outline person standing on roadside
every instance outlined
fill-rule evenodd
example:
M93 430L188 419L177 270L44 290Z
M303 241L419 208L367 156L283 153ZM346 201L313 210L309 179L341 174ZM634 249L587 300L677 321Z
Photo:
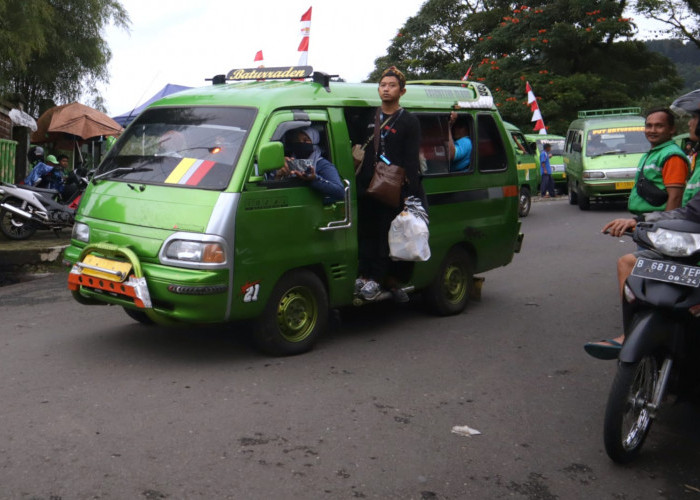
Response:
M543 145L543 150L540 154L539 163L540 161L541 175L541 196L544 198L552 197L552 198L556 197L556 194L552 177L552 170L550 162L551 154L551 144L547 143Z
M667 108L654 108L647 113L645 124L645 135L652 147L642 158L638 167L634 185L628 201L628 210L637 215L650 212L671 210L681 207L684 189L689 172L689 161L683 150L672 140L675 133L675 118L671 110Z
M368 141L363 161L357 175L358 203L358 235L359 275L355 283L355 293L369 302L378 298L384 288L391 292L396 303L410 300L400 286L410 279L414 263L393 261L389 257L388 233L392 221L401 211L403 207L391 207L366 194L374 173L375 163L383 159L404 169L405 179L401 194L402 200L411 195L422 199L423 206L427 208L425 194L421 184L419 150L421 135L419 122L416 116L400 107L399 101L406 91L406 79L402 72L393 66L384 71L380 78L378 89L381 105L373 122L380 124L372 131L372 140ZM378 133L378 149L374 145L376 137Z

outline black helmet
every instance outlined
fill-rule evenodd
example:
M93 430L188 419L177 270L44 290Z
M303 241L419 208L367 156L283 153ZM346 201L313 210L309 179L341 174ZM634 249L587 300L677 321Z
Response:
M32 163L36 162L38 160L43 160L44 156L44 150L42 147L38 146L33 146L35 147L30 148L27 154L28 159Z

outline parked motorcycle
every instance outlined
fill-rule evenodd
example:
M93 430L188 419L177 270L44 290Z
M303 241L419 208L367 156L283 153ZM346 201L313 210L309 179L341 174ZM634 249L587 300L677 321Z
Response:
M59 231L64 228L72 227L78 203L88 183L87 177L83 171L79 170L69 172L65 182L63 196L56 190L24 185L17 185L2 183L3 196L0 202L0 230L7 237L13 240L23 240L29 238L39 229Z
M658 258L638 257L635 266L624 287L623 300L623 321L625 340L619 355L617 372L610 391L604 420L604 439L606 452L614 462L625 463L632 461L639 453L660 407L670 394L680 397L697 395L700 388L700 268L696 265L700 260L700 224L678 219L639 223L633 236L635 242L660 254Z

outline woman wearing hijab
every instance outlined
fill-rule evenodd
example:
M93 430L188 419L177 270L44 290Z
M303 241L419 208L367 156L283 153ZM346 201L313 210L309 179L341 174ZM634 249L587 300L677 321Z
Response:
M286 141L286 151L289 156L285 157L286 165L277 171L276 178L292 176L310 182L311 187L324 195L324 202L330 203L344 199L344 185L335 166L328 160L323 158L319 144L320 140L320 133L312 127L307 127L302 129L296 129L289 132ZM294 160L305 160L301 169Z

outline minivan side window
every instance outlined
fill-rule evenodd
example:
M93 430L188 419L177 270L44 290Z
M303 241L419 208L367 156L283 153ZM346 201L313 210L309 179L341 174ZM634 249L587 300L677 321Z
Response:
M420 158L421 172L426 175L444 174L449 172L449 158L447 129L448 125L447 117L434 114L417 114L420 123L421 133Z
M498 171L503 171L507 169L508 165L505 147L497 125L492 115L488 114L479 114L477 117L477 132L478 142L477 147L478 167L481 172Z
M472 171L471 167L461 170L455 170L452 165L454 161L449 159L449 114L435 114L421 113L417 115L421 128L421 139L420 154L421 170L424 175L461 174ZM467 121L470 140L474 143L473 130L473 117L467 113L459 113L460 119ZM475 151L472 149L470 165L474 164Z

